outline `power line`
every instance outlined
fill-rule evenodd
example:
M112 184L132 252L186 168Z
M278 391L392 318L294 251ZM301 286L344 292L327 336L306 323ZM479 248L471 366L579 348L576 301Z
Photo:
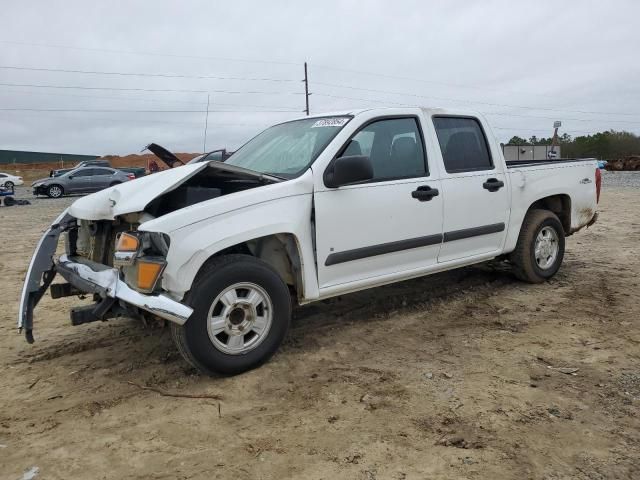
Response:
M491 126L495 130L521 131L546 133L550 133L550 129L533 129L527 128L513 127ZM590 134L594 131L577 130L563 130L564 133L585 134Z
M110 109L54 109L32 108L0 108L0 111L18 111L41 112L72 112L95 113L161 113L165 114L170 113L206 113L207 110L132 110ZM209 109L208 112L221 113L299 113L298 110L223 110L213 110Z
M131 123L141 123L145 124L149 123L196 126L199 128L202 126L202 122L189 122L168 120L146 119L134 118L130 117L126 118L106 117L100 117L100 120L106 120L120 123L124 122ZM209 126L226 127L266 127L271 125L271 123L247 123L225 122L209 122ZM37 118L63 118L67 120L74 120L74 118L62 115L50 114L52 112L40 112L36 115L36 112L18 112L23 115L37 116Z
M343 99L363 101L377 103L388 104L392 104L397 106L414 107L415 105L408 104L404 103L395 102L382 100L369 99L356 97L352 97L336 95L314 92L314 95L318 96L334 98L339 99Z
M18 87L41 88L69 89L92 90L126 91L159 92L182 93L206 93L235 94L253 94L276 95L305 95L301 92L280 92L258 91L240 91L218 90L194 90L172 89L157 89L135 88L105 87L81 86L55 85L31 84L0 83L0 86Z
M355 90L406 96L409 96L417 98L432 99L458 102L512 108L539 110L577 113L588 114L621 115L637 116L638 114L634 113L622 112L584 111L582 110L564 109L560 108L542 107L518 105L500 103L477 101L471 100L450 98L434 96L426 96L412 93L392 91L359 87L322 82L314 82L319 85L334 87Z
M157 89L135 88L102 87L80 86L51 85L39 84L27 84L5 83L0 83L1 86L18 87L41 88L66 89L93 90L127 91L157 92L182 93L209 93L204 90L165 89Z
M161 73L126 72L104 71L96 71L52 68L21 67L15 66L4 66L0 65L0 69L24 71L50 72L83 74L121 76L149 77L170 78L198 79L205 80L224 80L247 81L291 82L296 82L298 80L273 78L265 78L245 77L198 75L169 74Z
M144 102L151 102L155 104L165 104L200 105L204 102L193 102L179 101L163 100L144 98L122 97L89 95L83 95L63 94L47 92L12 91L11 94L37 95L76 98L84 98L125 101ZM216 102L216 105L228 106L245 107L268 108L279 108L273 105L249 104L247 103L240 104L221 102ZM292 107L292 111L297 111Z
M320 93L315 92L315 95L334 98L365 101L368 102L388 104L392 104L396 106L411 107L417 107L416 105L380 100L360 98L358 97L350 97ZM624 120L596 119L585 119L569 118L563 117L563 120L584 122L619 123L634 125L640 124L640 122L636 122ZM529 118L546 119L557 120L557 117L540 116L495 112L482 112L486 115L505 116L511 116Z
M47 44L6 40L0 40L0 43L6 44L27 46L48 48L65 49L81 51L99 52L108 53L162 57L175 58L185 58L202 60L231 61L245 63L275 64L284 65L299 65L299 62L271 60L241 59L237 58L212 56L192 55L177 54L150 52L127 50L107 49L103 48L85 47L65 45Z
M599 119L591 119L569 118L564 117L561 119L568 121L588 122L611 123L620 123L632 125L640 125L640 122L636 122L623 120ZM543 116L529 115L517 114L513 113L493 112L485 112L484 114L488 116L494 115L495 116L521 117L526 118L535 118L542 119L557 120L557 117Z
M412 77L400 76L380 73L367 71L363 71L332 66L315 64L312 64L313 67L318 68L357 74L374 76L393 79L404 80L450 87L485 90L503 93L505 92L498 89L462 84L458 84L450 82L445 82L429 80ZM554 98L552 96L548 95L537 94L526 92L511 91L510 93L550 98Z

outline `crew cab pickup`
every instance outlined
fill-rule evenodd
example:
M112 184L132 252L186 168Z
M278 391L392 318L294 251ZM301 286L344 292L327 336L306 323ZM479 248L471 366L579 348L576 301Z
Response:
M511 263L516 277L528 282L541 282L556 274L563 260L566 237L595 221L601 174L594 159L507 164L486 120L479 114L442 109L391 108L362 110L301 118L272 126L245 144L223 163L215 161L190 164L124 183L77 200L53 222L39 242L26 274L17 323L32 343L33 310L49 286L52 298L92 294L93 303L71 309L71 321L74 325L121 316L168 320L174 340L186 360L205 373L238 373L258 366L274 353L287 333L292 306L498 258ZM60 234L65 238L65 253L55 255ZM51 284L57 273L65 282Z

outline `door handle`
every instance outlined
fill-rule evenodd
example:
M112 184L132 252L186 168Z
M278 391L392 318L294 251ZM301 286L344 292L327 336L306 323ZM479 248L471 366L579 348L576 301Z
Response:
M504 187L504 182L499 180L495 178L489 178L488 180L483 183L483 188L489 191L490 192L495 192L499 190L500 188Z
M439 195L438 189L432 188L428 186L420 186L415 190L411 192L412 198L416 199L422 202L425 201L430 201L434 197Z

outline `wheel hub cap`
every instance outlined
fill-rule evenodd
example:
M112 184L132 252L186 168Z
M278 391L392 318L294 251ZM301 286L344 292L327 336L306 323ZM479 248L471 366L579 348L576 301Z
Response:
M540 230L536 238L534 249L535 259L538 266L542 269L548 269L553 265L558 255L559 249L558 236L556 232L553 228L547 226Z
M217 349L227 354L244 354L256 348L264 339L267 335L273 319L273 309L271 300L266 291L256 284L248 283L239 283L230 286L221 292L213 302L209 310L207 328L210 340Z

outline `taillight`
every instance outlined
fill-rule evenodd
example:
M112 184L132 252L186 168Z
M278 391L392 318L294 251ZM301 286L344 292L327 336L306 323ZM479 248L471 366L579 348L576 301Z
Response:
M601 171L599 167L596 167L595 176L596 193L596 197L597 203L599 203L600 193L601 192L602 176Z
M129 179L129 180L133 180L135 179L135 175L132 173L128 173L127 175Z

